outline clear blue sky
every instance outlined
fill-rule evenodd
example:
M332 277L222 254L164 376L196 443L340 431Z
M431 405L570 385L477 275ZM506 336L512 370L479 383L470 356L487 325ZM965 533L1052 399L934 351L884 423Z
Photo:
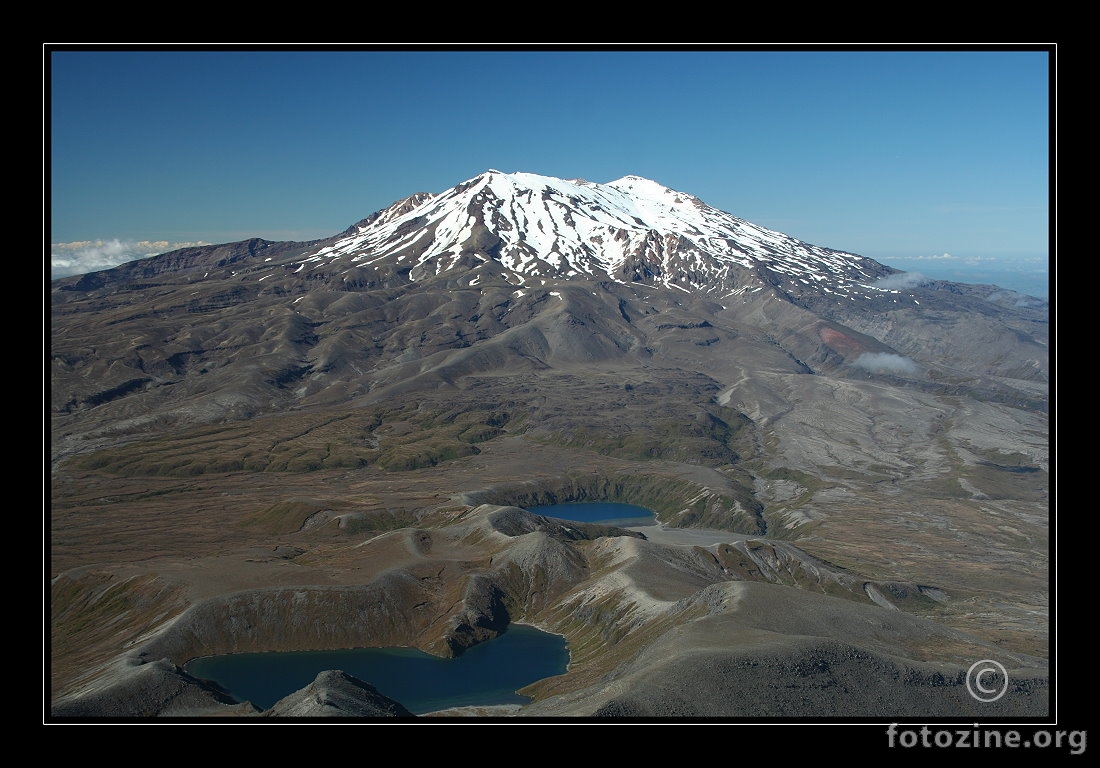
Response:
M1051 237L1052 49L862 50L391 50L62 50L46 47L48 223L55 277L66 271L88 271L94 257L117 261L190 243L224 243L256 236L275 241L328 237L412 192L441 192L491 168L605 182L633 173L690 194L735 216L815 244L860 254L899 268L956 280L945 269L1047 270Z

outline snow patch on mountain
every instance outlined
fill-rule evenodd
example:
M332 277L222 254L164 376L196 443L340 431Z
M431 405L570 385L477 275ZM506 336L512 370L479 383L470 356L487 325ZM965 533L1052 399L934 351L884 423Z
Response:
M519 172L507 174L493 169L439 194L419 193L361 221L329 245L304 258L303 269L355 268L392 262L408 268L411 280L494 260L512 274L512 282L522 285L527 278L565 278L584 275L620 282L658 284L690 291L735 295L770 284L785 291L868 295L874 291L872 284L890 272L880 264L860 256L809 244L751 223L714 208L694 197L633 174L605 184Z

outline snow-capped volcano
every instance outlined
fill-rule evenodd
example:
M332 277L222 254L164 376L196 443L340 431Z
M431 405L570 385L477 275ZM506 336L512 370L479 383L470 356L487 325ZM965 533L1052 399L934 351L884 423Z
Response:
M406 268L412 281L481 262L500 264L503 278L520 285L532 278L566 278L585 275L626 283L640 281L723 295L759 288L763 282L790 292L867 293L869 284L892 271L871 259L810 244L756 225L712 207L693 196L632 175L604 184L524 173L507 173L491 170L441 193L414 195L358 223L334 241L304 259L300 270L365 267L395 260Z

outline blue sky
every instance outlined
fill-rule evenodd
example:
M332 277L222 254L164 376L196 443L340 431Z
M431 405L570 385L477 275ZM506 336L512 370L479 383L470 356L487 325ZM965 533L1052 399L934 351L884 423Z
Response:
M687 193L736 216L811 243L860 254L897 268L964 282L988 282L1045 296L1052 234L1052 48L703 50L453 50L409 49L64 50L47 47L45 57L47 124L47 222L53 277L108 267L121 261L195 243L223 243L249 238L306 240L328 236L416 191L441 192L491 168L607 183L632 173ZM1027 287L1010 283L1029 272Z

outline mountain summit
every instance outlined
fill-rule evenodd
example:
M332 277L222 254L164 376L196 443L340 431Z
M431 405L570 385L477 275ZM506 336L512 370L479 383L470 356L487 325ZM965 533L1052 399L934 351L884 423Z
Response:
M587 276L627 283L640 281L722 296L761 288L762 281L800 292L809 288L841 295L867 291L867 285L892 272L870 259L805 243L750 223L709 206L697 198L634 175L605 184L491 170L444 192L412 196L356 224L341 238L304 259L304 271L341 265L365 267L392 259L408 268L412 281L487 262L500 269L505 280L521 286L533 278L564 278Z

